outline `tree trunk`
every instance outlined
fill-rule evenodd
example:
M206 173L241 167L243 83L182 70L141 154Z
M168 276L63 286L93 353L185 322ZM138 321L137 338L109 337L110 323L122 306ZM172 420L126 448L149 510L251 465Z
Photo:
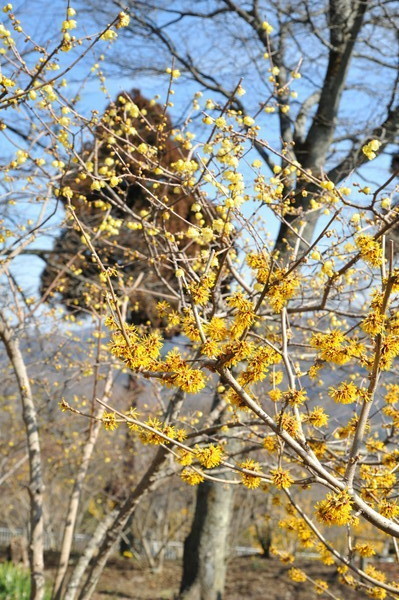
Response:
M233 500L233 486L211 481L206 481L198 486L195 513L190 533L186 539L184 545L183 574L179 598L181 600L222 600L224 592L229 528L230 524Z
M73 540L80 502L82 489L84 483L101 426L101 417L104 411L104 407L100 406L95 414L96 420L92 423L87 440L83 449L81 462L75 479L68 506L62 542L58 567L53 590L53 594L54 600L61 600L63 593L63 587L65 578L72 549ZM113 370L110 368L106 381L103 394L103 400L107 402L113 383Z
M42 471L41 451L36 408L33 398L29 377L19 345L18 339L15 334L8 326L5 316L1 313L0 328L0 338L3 342L14 371L21 395L23 420L25 425L29 459L30 476L28 489L30 497L30 525L29 548L30 578L31 585L30 600L43 600L45 589L44 566L44 528L43 505L44 485Z

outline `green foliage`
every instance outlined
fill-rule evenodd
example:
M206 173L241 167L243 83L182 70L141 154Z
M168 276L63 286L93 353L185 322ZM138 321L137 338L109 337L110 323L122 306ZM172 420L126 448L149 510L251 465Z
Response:
M0 600L29 600L30 596L30 578L29 571L20 566L14 564L10 562L0 563ZM49 591L45 591L44 600L50 600L51 595Z

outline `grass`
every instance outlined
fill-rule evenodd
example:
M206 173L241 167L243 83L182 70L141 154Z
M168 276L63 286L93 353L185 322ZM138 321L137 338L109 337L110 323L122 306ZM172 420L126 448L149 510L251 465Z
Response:
M30 596L30 576L29 571L22 567L9 562L0 563L0 600L29 600ZM44 600L50 600L50 591L45 591Z

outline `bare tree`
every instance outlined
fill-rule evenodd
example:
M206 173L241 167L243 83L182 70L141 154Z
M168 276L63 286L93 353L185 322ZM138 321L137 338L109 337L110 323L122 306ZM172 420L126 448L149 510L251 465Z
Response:
M172 57L186 79L194 81L203 90L228 101L237 82L242 79L248 94L234 100L234 107L249 115L260 114L256 122L272 130L276 145L280 142L284 155L298 162L316 176L325 176L336 185L367 160L360 150L367 140L376 137L389 152L399 133L398 74L399 54L398 17L394 2L389 0L372 2L368 0L333 0L318 2L303 0L293 2L261 0L238 2L231 0L199 1L192 10L179 3L155 1L151 3L127 2L131 19L125 42L132 51L145 40L146 53L135 54L135 62L128 64L118 52L114 52L114 61L125 74L161 73ZM292 224L303 211L309 209L312 187L311 183L297 182L294 176L286 184L287 211L281 215L277 246L281 250L292 229ZM266 166L285 165L284 159L275 161L267 148L254 142L255 147ZM317 209L308 217L303 236L308 242L312 237L319 215ZM261 114L274 112L275 119ZM302 76L302 83L294 82L297 76Z

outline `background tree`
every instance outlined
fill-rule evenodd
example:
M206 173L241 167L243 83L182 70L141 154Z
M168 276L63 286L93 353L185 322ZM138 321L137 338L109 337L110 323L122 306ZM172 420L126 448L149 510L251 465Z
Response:
M394 2L361 0L354 2L347 0L332 0L320 3L307 0L294 2L259 0L237 3L231 0L197 2L195 10L187 9L179 3L156 1L151 4L135 2L129 6L131 21L126 31L126 42L132 51L145 40L146 54L140 59L138 53L133 65L115 51L113 60L125 74L156 74L163 71L169 57L173 56L176 66L181 69L185 80L193 80L203 91L211 92L214 98L229 99L236 83L242 79L247 93L234 99L234 107L251 116L256 115L260 127L266 119L269 127L273 124L271 142L276 149L279 143L287 157L298 162L316 176L327 176L336 185L367 160L361 149L368 139L375 138L382 142L382 150L396 141L399 129L398 84L397 73L399 50ZM286 206L279 216L280 223L277 244L280 250L298 214L310 206L311 186L297 181L294 175L285 185ZM303 237L310 241L320 213L315 210L308 215ZM276 161L266 147L254 141L254 145L265 165L272 169ZM292 84L296 77L302 78L292 91ZM195 37L184 33L197 31Z

